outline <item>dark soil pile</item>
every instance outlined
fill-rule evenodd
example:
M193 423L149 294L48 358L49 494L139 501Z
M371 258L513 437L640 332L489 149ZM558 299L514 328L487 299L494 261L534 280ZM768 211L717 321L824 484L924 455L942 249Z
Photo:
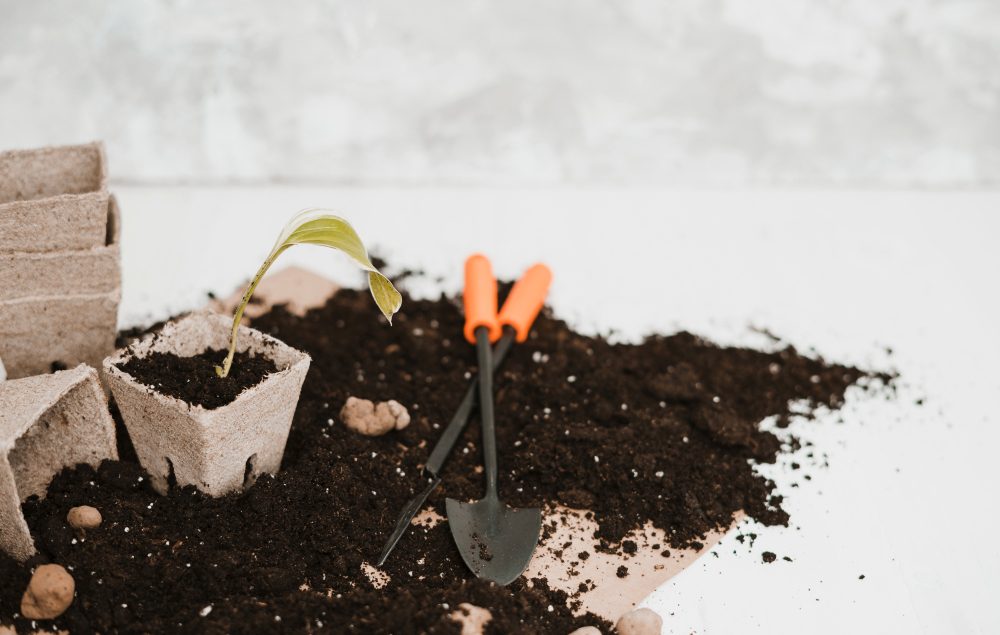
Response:
M246 352L236 352L228 377L222 378L217 376L215 369L225 358L227 351L208 350L198 355L190 357L180 357L173 353L157 352L143 358L133 357L119 367L140 383L153 388L162 394L180 399L192 405L199 405L207 409L215 409L231 403L244 391L260 383L268 375L278 370L274 362L262 356L254 356Z
M65 472L54 481L46 501L28 501L23 508L41 553L33 562L56 561L70 567L77 583L77 601L55 624L75 632L232 633L293 632L458 633L461 627L449 617L462 601L490 609L489 633L566 633L590 623L609 633L610 626L594 616L572 617L573 599L535 579L500 588L469 577L445 525L408 531L385 566L389 585L377 590L361 566L376 559L401 507L420 485L419 468L460 399L475 365L475 352L461 337L461 311L453 299L407 300L392 329L381 319L367 292L342 291L325 306L299 318L278 307L253 325L313 355L290 436L281 474L261 478L246 494L213 500L188 489L161 497L152 492L139 466L126 460ZM790 347L774 353L716 346L688 333L651 337L637 345L616 344L575 333L557 318L541 315L529 341L516 347L495 379L501 495L514 506L564 505L591 510L601 528L593 548L635 552L636 544L622 539L646 520L665 530L672 548L692 546L712 529L728 526L738 509L767 524L788 523L771 483L755 472L753 462L773 462L786 447L758 423L770 415L787 422L792 401L837 409L848 387L871 377L860 370L805 357ZM348 396L402 402L412 415L411 426L375 439L346 431L336 415ZM442 514L445 498L478 499L482 493L478 424L474 421L446 468L446 480L429 501ZM30 569L0 556L0 621L28 630L26 620L12 620ZM69 507L90 504L105 514L103 526L76 537L63 520Z

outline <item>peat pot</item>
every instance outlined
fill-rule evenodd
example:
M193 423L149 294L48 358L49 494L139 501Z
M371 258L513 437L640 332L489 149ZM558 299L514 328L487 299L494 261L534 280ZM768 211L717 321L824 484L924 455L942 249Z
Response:
M31 377L0 382L0 550L22 561L35 553L30 532L21 513L21 504L31 496L45 497L49 483L63 468L86 463L96 468L103 459L118 459L114 423L109 413L106 397L95 369L84 364L73 369Z
M209 350L225 350L228 346L232 322L230 317L201 310L166 324L161 331L147 336L104 360L103 370L141 464L150 475L153 487L164 495L173 480L179 486L193 485L209 495L218 496L244 489L253 483L260 474L278 472L302 385L311 361L308 355L252 328L240 326L237 350L274 361L278 370L238 395L234 401L218 408L208 409L159 392L156 388L142 384L120 368L134 356L144 358L155 353L172 353L181 357L191 357Z
M0 350L9 378L27 377L83 363L97 367L114 349L121 280L119 258L119 214L117 204L107 189L107 166L102 143L75 145L0 152Z
M120 213L115 196L110 196L104 203L102 238L99 244L82 249L67 249L43 252L37 251L0 252L0 355L4 358L10 379L49 372L55 367L73 367L81 362L99 368L102 360L114 351L121 288L120 245Z
M0 152L0 252L52 252L87 249L104 244L106 236L106 219L109 199L106 162L102 143Z

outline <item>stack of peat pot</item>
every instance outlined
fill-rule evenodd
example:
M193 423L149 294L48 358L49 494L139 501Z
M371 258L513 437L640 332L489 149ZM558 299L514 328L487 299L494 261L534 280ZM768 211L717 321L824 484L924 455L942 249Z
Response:
M104 147L96 143L84 145L0 152L0 370L0 390L0 550L22 561L36 552L31 535L21 511L21 504L31 496L44 497L50 480L64 468L83 463L96 467L105 459L117 459L115 429L96 367L114 349L121 281L118 232L119 214L115 199L107 192Z
M117 202L107 189L107 171L103 146L99 143L81 145L0 152L0 358L10 379L35 375L84 363L96 368L114 349L121 280Z

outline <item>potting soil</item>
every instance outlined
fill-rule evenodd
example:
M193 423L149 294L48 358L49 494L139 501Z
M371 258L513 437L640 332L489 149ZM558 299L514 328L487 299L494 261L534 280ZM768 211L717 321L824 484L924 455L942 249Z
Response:
M187 403L213 409L229 404L244 391L260 383L268 375L278 370L274 362L262 356L255 356L245 352L237 352L234 356L233 363L227 376L223 379L217 376L215 367L221 364L228 352L210 349L198 355L190 357L181 357L173 353L155 352L143 358L133 357L119 367L140 383L150 387L165 395L178 398Z
M471 577L454 546L446 524L411 528L377 577L370 570L402 506L423 483L419 469L462 396L475 367L475 351L461 337L462 315L456 299L406 300L390 329L366 292L341 290L324 306L298 317L279 307L254 320L253 326L309 353L313 359L290 434L281 473L263 477L244 494L213 500L189 488L157 496L126 446L121 461L64 472L53 481L46 500L28 500L23 510L41 553L24 565L0 555L0 621L26 633L32 624L15 616L33 564L52 561L68 566L77 583L77 599L52 625L79 633L460 633L461 625L451 617L461 602L489 609L488 633L565 633L589 624L611 633L611 625L592 615L573 616L578 600L549 588L544 579L521 580L503 589ZM501 495L516 507L560 505L591 510L600 527L592 549L635 551L627 533L649 521L669 536L662 549L693 547L710 530L728 527L738 510L767 525L787 525L789 518L773 485L755 469L795 446L760 428L761 420L774 416L781 425L816 408L840 408L850 385L878 383L888 378L801 354L790 346L774 352L719 346L688 333L650 336L639 344L614 344L575 332L559 319L543 313L527 342L515 347L495 381ZM446 477L428 503L443 515L445 498L478 499L483 491L478 423L474 419L445 469ZM348 396L402 402L413 417L409 427L373 439L352 433L337 418ZM97 506L105 520L100 528L76 535L64 521L70 506ZM157 390L184 390L159 377ZM602 582L581 580L582 591ZM176 371L178 381L192 368Z

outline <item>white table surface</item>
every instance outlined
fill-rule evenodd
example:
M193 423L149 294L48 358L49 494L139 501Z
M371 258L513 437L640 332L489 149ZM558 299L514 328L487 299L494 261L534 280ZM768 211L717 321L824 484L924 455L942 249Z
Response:
M535 260L545 260L556 273L550 303L577 328L590 332L616 329L624 339L682 328L728 343L765 344L749 327L767 327L801 349L812 348L832 360L900 370L899 397L891 401L855 396L843 412L792 428L828 456L829 468L810 468L811 482L786 467L793 456L764 471L776 480L792 518L792 528L748 527L760 535L752 551L729 535L717 549L660 588L646 603L665 617L665 633L1000 633L997 475L1000 315L997 280L1000 269L1000 192L681 192L677 191L413 189L385 190L275 187L203 188L113 186L123 209L123 326L204 304L206 291L229 292L254 272L287 218L305 206L331 207L352 221L367 244L394 263L445 277L441 285L426 281L409 285L417 294L459 290L463 258L476 249L490 254L498 276L513 277ZM361 280L342 256L321 248L301 247L287 252L278 263L304 265L352 286ZM764 549L779 554L777 563L761 564Z

